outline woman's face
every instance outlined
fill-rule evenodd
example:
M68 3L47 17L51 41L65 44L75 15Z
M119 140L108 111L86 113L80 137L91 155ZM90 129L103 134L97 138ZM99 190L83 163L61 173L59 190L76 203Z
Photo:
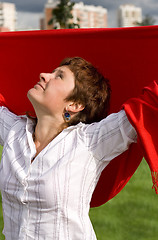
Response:
M41 110L48 114L63 114L64 110L68 104L65 100L67 96L71 93L75 86L75 80L74 75L70 69L66 66L61 66L56 69L51 73L41 73L40 76L40 81L32 88L28 91L28 97L33 106L36 112L37 108L39 112L40 109Z

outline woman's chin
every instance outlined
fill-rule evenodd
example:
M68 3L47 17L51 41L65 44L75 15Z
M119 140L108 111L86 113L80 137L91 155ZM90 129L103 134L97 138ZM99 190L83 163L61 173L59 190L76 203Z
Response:
M29 100L30 100L30 99L32 95L32 88L27 92L27 96Z
M27 92L27 96L30 102L33 104L33 103L35 100L35 94L36 96L35 91L35 90L36 89L32 88Z

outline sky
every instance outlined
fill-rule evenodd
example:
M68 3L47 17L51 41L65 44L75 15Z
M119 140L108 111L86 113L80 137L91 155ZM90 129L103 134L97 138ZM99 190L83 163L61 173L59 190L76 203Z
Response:
M119 6L123 4L127 4L131 3L138 7L141 7L142 9L143 16L148 15L152 16L156 21L156 24L158 24L158 0L72 0L75 2L84 2L84 4L99 6L101 6L105 7L108 11L108 27L117 27L116 18L117 20L117 10ZM40 18L43 14L44 6L47 1L47 0L4 0L1 2L8 2L13 3L16 5L17 15L17 27L20 29L39 29L39 20Z

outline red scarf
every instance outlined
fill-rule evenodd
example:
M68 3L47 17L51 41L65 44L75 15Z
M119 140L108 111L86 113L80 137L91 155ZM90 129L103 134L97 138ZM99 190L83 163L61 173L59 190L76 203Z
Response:
M138 144L132 144L130 149L112 161L103 172L92 198L91 206L98 206L104 203L116 195L126 184L137 168L143 156L146 158L153 176L154 186L157 186L157 145L158 143L156 133L158 133L157 120L157 98L156 100L157 91L156 82L151 86L145 89L143 95L139 98L127 101L129 98L138 96L142 88L147 85L155 79L158 79L158 63L157 59L158 53L158 25L151 27L122 28L112 29L81 29L42 31L0 33L0 62L1 92L5 98L9 109L17 114L23 114L27 111L31 111L32 107L26 96L27 91L38 81L40 72L50 72L59 65L60 61L66 57L80 56L91 62L95 66L110 80L112 88L111 112L115 112L119 110L123 103L126 102L123 106L131 122L136 129L138 134ZM4 105L4 99L1 99L1 105Z
M124 153L112 160L105 170L103 172L93 196L91 206L97 206L102 204L106 202L112 198L118 193L119 193L129 180L139 165L141 161L143 156L144 156L150 168L152 176L153 184L153 189L154 187L157 194L158 192L158 81L154 81L150 86L144 88L141 97L129 99L123 106L129 120L137 132L138 137L137 144L132 144L128 150ZM102 197L96 197L100 195Z
M150 168L152 176L153 182L153 187L155 190L157 194L158 192L158 81L154 81L150 86L146 87L143 90L143 94L139 97L141 98L134 98L128 101L124 104L124 108L129 119L132 124L136 130L138 135L138 144L140 145L142 153L146 160Z

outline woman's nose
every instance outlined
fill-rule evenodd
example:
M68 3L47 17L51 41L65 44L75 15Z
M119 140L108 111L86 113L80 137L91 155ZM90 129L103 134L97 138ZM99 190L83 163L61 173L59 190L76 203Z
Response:
M41 73L40 76L40 80L44 80L42 81L47 82L49 81L49 74L45 73Z

